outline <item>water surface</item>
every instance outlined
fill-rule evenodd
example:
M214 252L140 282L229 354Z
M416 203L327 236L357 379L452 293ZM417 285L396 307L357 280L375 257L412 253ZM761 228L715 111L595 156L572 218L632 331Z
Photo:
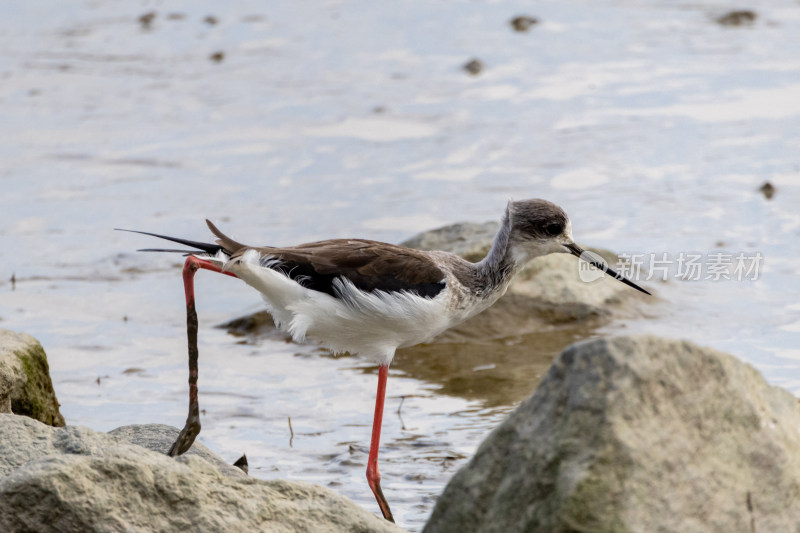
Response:
M389 382L381 460L384 489L400 524L418 531L445 483L510 409L529 394L555 354L575 340L600 335L647 332L685 338L732 353L760 369L770 382L800 393L799 297L800 5L788 0L749 2L759 15L752 27L725 28L713 22L730 4L613 1L477 2L408 2L395 6L371 2L147 2L135 4L95 1L3 2L0 36L0 238L0 326L33 334L44 343L66 421L102 430L135 423L183 424L186 406L185 316L178 258L134 253L152 240L111 230L121 226L206 240L205 217L242 242L280 245L325 238L355 236L395 242L447 222L497 220L508 198L546 197L568 210L578 241L628 253L762 253L764 261L757 281L645 281L660 297L640 318L501 339L418 347L398 353ZM214 326L262 308L257 294L236 280L201 272L197 279L200 332L201 441L232 462L246 451L253 476L307 480L330 486L377 513L364 476L376 380L375 366L360 357L333 358L324 350L287 343L281 336L236 337ZM507 21L524 12L542 21L527 33L513 33ZM469 76L460 67L475 56L486 65L480 76ZM757 191L766 179L778 188L771 201ZM137 19L151 10L156 14L148 28Z

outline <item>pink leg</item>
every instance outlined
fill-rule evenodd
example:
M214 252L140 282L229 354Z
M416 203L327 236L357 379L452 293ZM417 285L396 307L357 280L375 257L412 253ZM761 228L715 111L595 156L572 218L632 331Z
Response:
M187 328L189 363L189 413L184 427L168 452L168 456L177 456L182 454L190 448L201 429L199 415L198 391L197 387L198 371L198 358L199 354L197 346L198 321L195 307L194 286L193 282L196 271L202 268L236 277L234 274L222 271L219 267L208 261L189 256L186 261L183 270L183 275L187 312Z
M384 518L389 521L394 522L394 519L388 504L380 486L380 476L378 468L378 455L384 405L386 386L388 375L388 365L381 365L379 368L379 377L370 450L366 475L369 485L378 503Z

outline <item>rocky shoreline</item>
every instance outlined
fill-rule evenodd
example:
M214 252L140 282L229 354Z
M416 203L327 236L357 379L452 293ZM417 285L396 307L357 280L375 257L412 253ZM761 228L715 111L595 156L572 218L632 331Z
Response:
M794 531L800 529L800 408L796 396L768 384L754 368L730 355L682 341L645 336L622 336L575 343L557 356L536 390L487 437L470 461L459 470L442 493L425 528L425 532L718 531ZM0 531L345 531L356 532L403 531L329 489L306 483L253 479L197 442L188 453L174 460L164 455L179 429L157 424L119 427L107 434L63 423L42 347L32 336L0 329ZM533 261L495 307L435 341L439 345L545 327L603 322L636 311L640 296L610 279L587 285L578 279L574 258L553 255ZM468 258L479 258L488 248L495 226L463 224L428 232L406 243L421 248L450 249ZM225 326L238 334L274 334L268 319L256 314Z
M794 531L800 524L800 407L796 396L768 384L755 369L732 356L686 342L643 336L626 336L580 342L562 351L533 395L521 404L482 444L472 459L456 474L438 500L425 532L493 531ZM164 455L179 429L157 424L121 427L107 434L76 426L58 427L26 415L0 413L0 531L168 531L190 529L198 531L403 531L327 488L300 482L256 480L197 443L186 455L173 459ZM29 390L13 380L21 377L8 359L30 351L16 343L13 350L4 349L0 364L3 392ZM11 392L11 405L25 405ZM0 338L14 338L12 332L2 331Z
M348 499L326 488L308 483L281 480L265 481L250 477L197 443L187 454L173 460L164 453L180 430L160 425L129 426L105 433L78 426L55 428L23 416L0 413L0 531L11 532L221 531L318 531L389 532L402 530L358 506Z

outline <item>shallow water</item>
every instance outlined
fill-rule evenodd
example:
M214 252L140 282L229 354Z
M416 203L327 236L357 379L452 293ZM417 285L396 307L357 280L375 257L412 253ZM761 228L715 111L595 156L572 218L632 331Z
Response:
M7 23L0 32L0 241L0 326L34 334L46 347L56 389L67 421L105 431L124 424L155 422L181 426L186 410L185 322L177 258L133 253L153 240L111 230L122 226L206 240L205 216L241 241L277 245L338 236L357 236L394 242L447 222L497 220L508 198L544 197L570 212L578 241L629 253L762 253L763 261L757 281L677 281L641 281L659 295L641 318L629 318L601 327L467 343L420 347L400 352L391 370L381 458L384 489L400 524L416 531L424 522L439 491L485 436L532 389L554 355L576 339L621 332L648 332L689 339L733 353L756 366L772 382L800 394L800 306L798 284L800 242L800 5L793 1L751 2L759 17L751 27L724 28L713 22L730 4L605 1L541 2L532 7L511 2L404 2L401 7L369 2L270 3L150 2L128 5L97 0L81 2L4 2L0 14ZM376 383L374 366L357 357L333 358L319 348L291 345L279 337L239 338L213 326L261 308L258 296L236 280L199 273L201 407L205 410L200 440L232 462L246 451L254 476L309 480L330 486L378 512L363 476ZM542 20L529 33L514 33L506 22L522 12ZM459 68L475 56L486 68L473 78ZM766 179L778 188L771 201L757 191ZM149 10L157 13L148 29L137 18Z

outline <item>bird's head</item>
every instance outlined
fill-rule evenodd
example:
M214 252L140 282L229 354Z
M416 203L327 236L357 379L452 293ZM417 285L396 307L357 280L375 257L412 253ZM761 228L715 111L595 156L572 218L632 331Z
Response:
M563 209L549 201L537 199L508 202L506 214L506 223L508 227L509 246L514 263L521 265L534 258L552 253L568 253L583 259L595 267L602 270L621 282L647 294L649 293L634 283L618 274L603 262L597 261L595 256L590 256L573 241L571 221Z
M516 263L523 263L536 257L553 253L568 252L566 246L574 243L570 221L566 213L558 206L549 201L538 199L519 201L510 201L507 207L506 216L509 229L509 243Z

